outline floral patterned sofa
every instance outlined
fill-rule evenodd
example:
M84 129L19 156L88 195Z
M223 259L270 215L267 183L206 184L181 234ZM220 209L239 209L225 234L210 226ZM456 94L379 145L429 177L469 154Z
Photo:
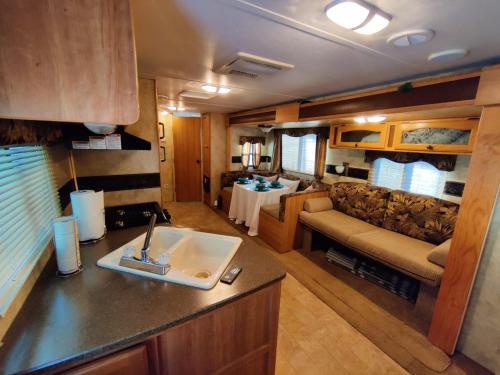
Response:
M413 277L431 286L438 286L443 272L459 208L458 204L428 196L420 195L364 184L348 182L340 182L332 185L329 196L306 200L304 204L304 210L299 215L299 220L309 233L304 235L304 248L310 248L311 230L317 231L354 250L372 258Z

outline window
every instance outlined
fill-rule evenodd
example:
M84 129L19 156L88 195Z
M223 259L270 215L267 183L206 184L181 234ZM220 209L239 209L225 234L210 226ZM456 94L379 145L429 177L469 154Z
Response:
M314 134L309 134L301 137L293 137L286 135L282 135L282 167L284 170L313 175L315 167L316 141L317 136Z
M445 173L439 170L430 164L422 161L406 164L397 163L384 158L378 158L373 164L372 184L393 189L398 189L414 193L440 197L443 190L445 179Z
M242 146L241 157L241 162L244 168L251 167L258 168L261 162L262 143L255 143L253 144L249 142L245 142Z
M17 147L0 147L0 273L0 315L4 315L19 289L22 285L51 239L52 231L52 219L60 215L60 207L52 173L49 166L47 150L41 146L21 146Z

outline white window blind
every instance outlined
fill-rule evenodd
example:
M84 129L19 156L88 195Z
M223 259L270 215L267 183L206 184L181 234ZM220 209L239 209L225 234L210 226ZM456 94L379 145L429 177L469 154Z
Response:
M384 158L380 158L374 161L371 181L373 185L381 186L393 189L398 189L414 193L441 197L445 181L445 173L439 170L430 164L422 161L405 164L394 162Z
M4 315L19 289L27 278L52 236L52 219L60 215L60 206L52 172L50 168L47 151L41 146L17 146L15 147L0 147L0 296L0 316Z
M300 137L293 137L286 135L282 135L282 168L287 171L293 171L308 174L314 174L315 165L316 143L316 134L310 134Z

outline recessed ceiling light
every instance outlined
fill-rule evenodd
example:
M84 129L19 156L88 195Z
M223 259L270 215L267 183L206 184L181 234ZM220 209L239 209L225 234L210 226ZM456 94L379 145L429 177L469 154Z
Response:
M355 116L354 121L359 124L363 124L367 122L367 121L366 117L362 116L358 116L360 117L356 117Z
M183 111L186 109L183 107L179 107L178 106L177 111Z
M325 8L325 12L328 18L335 23L345 28L350 29L359 33L367 35L373 34L387 27L391 19L391 16L363 0L335 0Z
M433 38L435 34L433 30L425 29L418 29L416 30L410 30L395 34L391 36L387 39L387 43L393 45L397 47L406 47L421 44L429 41Z
M461 59L468 55L469 51L465 49L448 49L450 50L446 50L430 54L428 57L428 61L442 63Z
M208 92L214 93L217 92L218 89L217 86L212 85L208 84L205 84L201 86L202 89Z
M384 121L386 118L386 116L379 115L375 115L373 116L369 116L367 117L367 121L371 123L376 123Z
M356 29L354 29L355 32L366 35L370 35L378 32L387 27L391 19L387 17L379 14L375 14L369 21L362 26Z
M170 105L166 107L168 108L166 109L173 111L174 111L178 108L176 106Z
M220 94L226 94L230 92L231 90L230 88L224 87L219 87L218 92Z

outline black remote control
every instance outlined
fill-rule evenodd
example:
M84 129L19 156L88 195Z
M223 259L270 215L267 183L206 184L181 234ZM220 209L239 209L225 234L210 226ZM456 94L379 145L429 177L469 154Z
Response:
M232 265L225 273L221 278L220 281L227 284L232 284L241 271L242 269L241 267L234 265Z

